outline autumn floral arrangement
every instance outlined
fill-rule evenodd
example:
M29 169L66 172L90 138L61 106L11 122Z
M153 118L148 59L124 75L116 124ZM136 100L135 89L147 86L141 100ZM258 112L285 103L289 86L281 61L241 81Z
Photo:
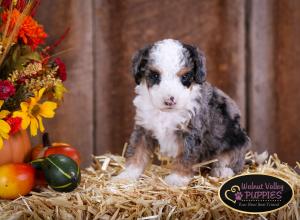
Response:
M4 140L9 138L21 129L26 130L27 128L32 136L37 135L38 130L44 132L43 118L54 118L55 111L61 101L66 90L63 83L66 79L66 71L65 64L51 53L56 45L50 46L44 46L45 39L47 38L47 34L44 29L34 18L36 9L39 4L38 0L0 0L0 100L0 149L2 148Z

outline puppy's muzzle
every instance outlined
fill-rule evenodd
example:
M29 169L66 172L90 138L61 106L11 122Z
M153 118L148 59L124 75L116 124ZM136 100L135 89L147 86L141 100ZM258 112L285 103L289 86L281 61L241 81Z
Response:
M176 104L175 98L172 96L169 97L164 100L164 104L169 107L175 106Z

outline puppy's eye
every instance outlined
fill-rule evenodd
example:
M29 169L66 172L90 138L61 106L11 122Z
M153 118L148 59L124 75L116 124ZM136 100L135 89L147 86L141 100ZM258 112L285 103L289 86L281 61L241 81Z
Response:
M181 81L184 86L189 87L191 85L193 78L193 73L191 72L189 72L181 76Z
M150 86L157 84L161 83L160 82L160 77L161 77L159 73L155 71L150 71L147 78L148 84Z
M154 80L159 80L160 76L159 73L155 72L156 71L151 71L149 75L150 78Z
M186 75L183 75L181 79L183 80L187 80L188 78L188 74L184 74Z

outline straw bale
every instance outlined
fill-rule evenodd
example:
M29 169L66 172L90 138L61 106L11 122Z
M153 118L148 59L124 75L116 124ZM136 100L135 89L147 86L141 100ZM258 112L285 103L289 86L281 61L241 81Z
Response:
M169 186L163 181L163 177L170 173L170 165L169 161L163 161L161 166L153 164L148 166L145 172L138 181L112 181L111 177L118 174L124 167L125 157L109 154L94 157L94 161L92 166L82 171L82 181L79 187L71 193L63 193L57 192L49 188L44 188L36 189L27 196L20 197L12 201L0 200L0 220L15 219L98 219L106 220L129 219L149 220L154 219L257 219L283 219L300 220L300 175L296 172L294 168L300 168L300 162L293 168L280 161L276 154L269 156L265 153L261 155L251 152L246 155L247 166L246 164L242 173L258 173L273 174L283 178L291 184L295 192L295 196L289 205L277 211L271 213L259 215L258 214L252 215L242 214L225 207L220 201L218 197L218 190L224 179L220 179L208 176L204 168L217 160L214 160L195 165L193 170L198 171L188 187L175 187Z

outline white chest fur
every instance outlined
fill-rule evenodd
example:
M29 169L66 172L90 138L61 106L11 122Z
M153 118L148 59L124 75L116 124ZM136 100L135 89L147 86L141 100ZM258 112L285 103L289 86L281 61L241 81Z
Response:
M186 120L186 118L182 117L182 114L174 112L164 112L157 110L153 110L149 111L145 110L137 110L136 119L136 123L153 132L154 137L158 140L160 147L160 152L165 156L172 157L176 157L178 152L178 145L177 138L175 134L176 129L178 125L184 123Z
M177 136L175 133L178 127L184 127L191 118L194 112L197 107L197 103L194 98L199 96L199 86L194 86L188 98L186 103L183 108L172 111L162 111L153 104L153 97L150 97L148 89L145 85L140 85L136 87L136 96L133 102L136 108L136 112L135 121L136 125L139 125L153 132L153 136L158 140L160 147L160 151L163 155L171 157L176 157L179 149Z
M143 96L137 95L134 101L134 105L136 106L136 110L135 123L143 127L148 130L152 131L154 136L158 140L160 147L160 151L163 155L171 157L176 157L178 152L178 141L175 133L179 125L183 125L190 119L190 115L187 110L175 111L162 111L154 107L151 102L147 97Z

